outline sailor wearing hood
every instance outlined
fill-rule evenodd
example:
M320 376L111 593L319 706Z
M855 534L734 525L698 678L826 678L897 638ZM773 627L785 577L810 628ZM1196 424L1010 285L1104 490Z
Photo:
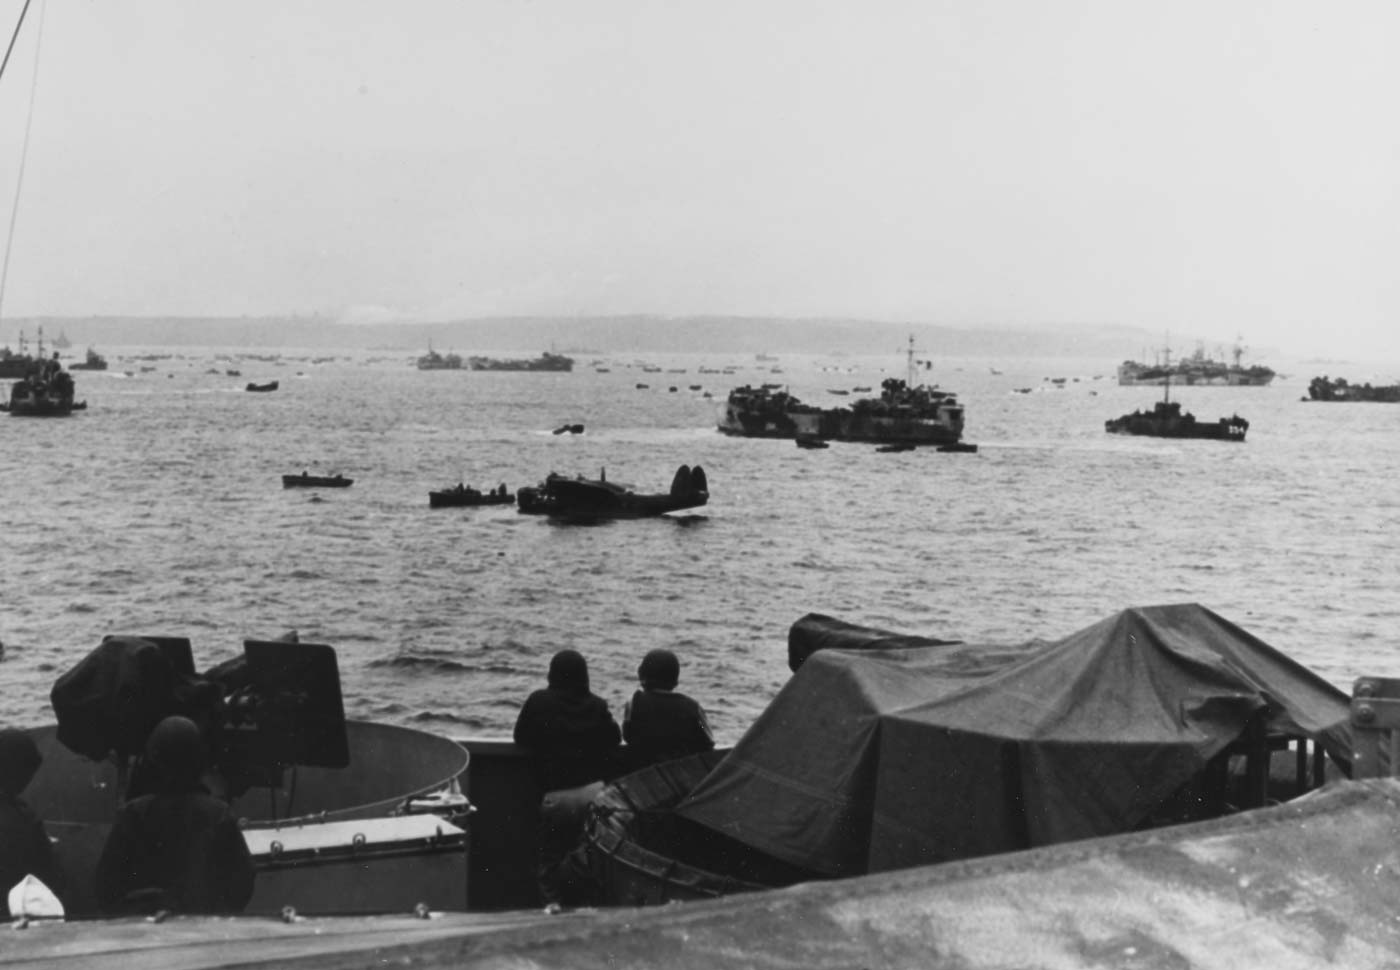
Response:
M520 711L514 730L514 740L533 755L537 782L543 791L537 835L537 878L541 900L548 905L575 905L590 902L594 890L585 867L571 853L581 834L587 805L602 786L602 780L614 774L622 734L605 701L590 692L586 660L577 651L565 649L553 655L546 688L531 693Z
M586 659L576 651L567 649L554 654L549 667L547 687L530 694L520 711L514 730L514 741L530 751L536 759L537 777L543 791L573 788L610 776L614 769L614 761L621 739L621 732L605 701L591 692Z

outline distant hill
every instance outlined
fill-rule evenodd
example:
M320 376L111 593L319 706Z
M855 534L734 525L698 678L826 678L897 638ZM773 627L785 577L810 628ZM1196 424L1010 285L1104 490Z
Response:
M127 346L308 348L345 350L374 348L418 352L431 346L448 353L561 351L579 353L795 353L861 355L902 352L912 334L918 351L929 356L1074 356L1119 359L1137 356L1162 340L1161 334L1123 325L1052 325L1018 328L991 325L973 328L850 319L805 319L715 316L669 317L638 315L634 316L562 318L552 317L481 318L449 322L346 323L315 317L213 318L155 318L99 317L11 320L0 340L12 346L21 329L33 344L40 325L50 339L62 331L74 348Z

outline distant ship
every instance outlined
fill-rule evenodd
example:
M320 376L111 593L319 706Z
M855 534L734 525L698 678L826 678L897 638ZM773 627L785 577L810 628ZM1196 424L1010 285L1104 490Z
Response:
M13 350L7 345L0 348L0 379L22 379L32 372L37 365L38 358L30 354L26 337L21 329L18 341L18 350Z
M70 370L106 371L108 367L107 359L90 347L86 351L85 359L80 362L76 362L69 365Z
M446 369L453 370L462 369L463 361L459 355L450 353L446 355L441 354L433 350L430 343L427 353L416 360L416 367L420 370L439 370Z
M1151 365L1133 361L1124 361L1118 368L1118 383L1122 386L1160 386L1170 382L1180 385L1267 386L1277 374L1273 369L1262 365L1242 367L1240 361L1245 349L1237 342L1232 349L1232 363L1206 357L1203 344L1199 343L1191 356L1179 360L1174 366L1165 360Z
M1400 403L1400 384L1382 385L1374 386L1370 383L1360 384L1351 384L1344 378L1332 379L1323 376L1313 378L1309 385L1309 397L1303 400L1325 401Z
M733 436L868 442L881 444L898 443L950 446L960 441L964 425L964 409L953 393L914 383L914 353L912 337L908 353L909 379L887 378L882 382L880 397L855 399L848 407L823 409L800 401L777 385L745 386L731 391L717 430Z
M544 351L539 357L527 359L501 359L482 356L470 356L467 361L470 370L507 371L544 371L567 372L573 371L574 359L564 355Z

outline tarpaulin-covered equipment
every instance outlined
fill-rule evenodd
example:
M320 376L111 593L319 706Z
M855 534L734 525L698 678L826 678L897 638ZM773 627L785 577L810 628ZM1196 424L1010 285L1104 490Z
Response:
M70 750L97 761L114 752L122 756L138 753L155 725L167 715L187 715L219 702L215 691L195 677L189 640L170 637L106 636L102 643L57 679L51 691L51 701L58 720L58 739Z
M791 864L832 876L889 870L1126 831L1139 826L1229 747L1247 736L1309 738L1341 765L1351 763L1347 696L1312 672L1203 606L1184 604L1126 610L1055 642L992 656L964 644L869 652L822 650L811 654L733 750L678 808L677 813Z
M821 649L857 650L870 651L955 645L961 641L950 641L895 633L885 630L857 625L821 614L811 613L798 620L790 629L788 639L788 662L790 670L795 672L810 655Z

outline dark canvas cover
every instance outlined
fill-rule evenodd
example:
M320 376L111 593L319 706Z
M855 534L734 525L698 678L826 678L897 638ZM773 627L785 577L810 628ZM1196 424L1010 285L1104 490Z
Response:
M51 691L51 702L58 720L57 739L75 753L100 761L112 750L124 755L139 753L152 729L164 716L180 712L177 694L180 678L169 658L154 641L136 636L106 637L102 643L57 679Z
M1349 758L1348 696L1270 646L1202 606L1185 604L1127 610L1058 641L1012 649L953 644L876 652L822 650L811 655L732 751L678 809L682 815L792 864L820 874L840 875L887 870L1125 831L1136 825L1242 732L1257 711L1271 730L1318 739L1343 763Z
M195 675L189 640L177 637L116 635L104 637L103 642L57 679L51 689L51 702L58 720L57 737L71 751L97 761L114 752L121 756L140 754L153 727L169 714L190 717L202 726L219 724L223 698L217 685Z
M876 628L857 625L821 614L810 613L795 622L790 629L788 639L788 661L790 670L796 671L809 656L818 650L829 649L859 650L869 651L955 645L960 642L900 634Z

